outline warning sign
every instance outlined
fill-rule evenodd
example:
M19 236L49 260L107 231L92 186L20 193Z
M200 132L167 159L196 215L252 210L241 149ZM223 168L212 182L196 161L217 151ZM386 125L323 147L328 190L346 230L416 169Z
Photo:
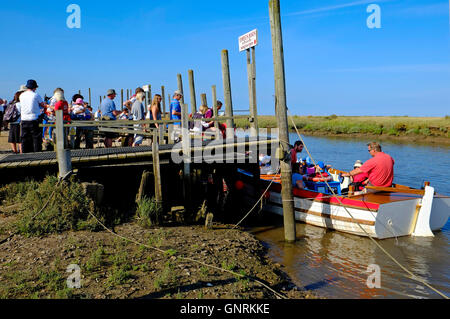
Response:
M258 44L258 38L257 29L255 29L239 37L239 50L240 52L255 46Z

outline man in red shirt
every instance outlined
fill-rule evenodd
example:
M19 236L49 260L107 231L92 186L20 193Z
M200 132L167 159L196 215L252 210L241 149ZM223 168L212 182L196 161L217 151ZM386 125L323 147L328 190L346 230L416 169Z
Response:
M382 152L381 147L377 142L373 142L368 144L368 151L372 157L372 158L365 162L360 168L356 168L350 172L342 174L343 177L350 176L354 176L361 173L366 173L369 177L369 181L370 185L382 187L391 187L393 182L394 173L394 169L393 167L395 163L394 159L389 155Z

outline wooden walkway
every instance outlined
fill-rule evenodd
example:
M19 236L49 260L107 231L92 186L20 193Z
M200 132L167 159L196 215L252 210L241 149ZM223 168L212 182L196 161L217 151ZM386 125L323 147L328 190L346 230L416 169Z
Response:
M233 148L233 160L243 162L252 163L256 163L260 148L270 150L270 145L279 141L268 138L250 138L246 137L220 143L208 141L203 141L200 147L198 142L191 141L191 162L196 163L227 162L231 156L227 149ZM138 147L123 147L70 150L71 160L73 166L114 165L147 161L151 161L153 157L152 146L142 146ZM0 154L0 171L11 169L29 167L41 167L58 165L58 161L56 152L42 152L38 153L18 154ZM159 155L161 159L161 164L166 164L171 162L171 157L175 144L159 144ZM215 154L218 149L222 149L216 156ZM205 151L210 155L203 156Z

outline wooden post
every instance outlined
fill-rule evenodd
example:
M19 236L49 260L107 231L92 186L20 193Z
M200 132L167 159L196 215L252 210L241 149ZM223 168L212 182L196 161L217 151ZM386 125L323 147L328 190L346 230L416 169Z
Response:
M155 198L157 202L161 204L162 202L162 198L161 177L160 167L159 150L159 145L158 143L156 131L154 131L153 136L152 150L153 168L154 181L155 191Z
M231 92L231 86L230 75L229 64L228 51L223 49L221 53L222 73L224 93L225 113L227 117L232 117L233 115L232 97ZM234 138L234 122L231 118L226 120L227 125L227 129L226 134L228 139Z
M194 74L193 70L188 70L188 74L190 90L191 109L191 113L194 114L197 112L196 96L195 89Z
M150 178L151 174L149 171L143 171L141 181L137 196L136 201L137 202L141 201L144 198L147 186L147 184Z
M184 103L184 93L183 89L182 76L181 74L177 74L178 90L182 93L182 97L180 101L180 104L183 105Z
M191 138L190 140L188 121L189 120L188 113L188 105L182 103L181 108L181 120L182 140L183 158L184 168L183 172L184 176L183 182L184 188L184 193L185 211L189 217L191 210L191 150Z
M212 85L212 95L213 105L214 117L216 118L218 117L217 100L217 96L216 85ZM219 137L220 132L219 127L219 122L216 120L214 125L215 129L215 136L217 140Z
M294 203L292 185L292 169L290 164L289 147L289 138L286 103L285 79L283 47L280 8L280 0L269 0L269 10L271 29L274 67L275 89L275 104L277 121L279 130L280 150L277 152L280 160L282 188L282 197L284 222L285 240L293 243L296 239L296 233L294 209Z
M256 102L256 78L255 55L255 46L250 49L246 49L247 55L247 70L248 76L249 98L250 114L252 118L250 122L251 126L251 137L258 137L257 107Z
M121 109L123 112L123 109L124 105L123 107L124 101L124 93L122 88L121 91Z
M58 163L59 173L59 177L64 177L72 170L71 159L71 155L70 150L66 149L66 139L64 127L63 116L63 110L56 110L56 121L55 125L56 125L55 131L56 139L56 148L57 146L56 152Z
M100 106L102 102L102 96L100 96Z
M81 90L80 91L79 89L78 94L81 95Z
M171 117L170 110L171 100L171 96L172 95L168 94L168 116L169 120Z
M129 95L129 91L127 88L127 102L130 98Z
M149 112L148 111L148 96L149 92L144 92L145 96L144 94L144 99L145 101L144 100L145 113Z
M174 124L169 124L168 127L168 144L174 144L174 141L172 137L174 129Z
M91 88L89 88L89 104L92 108L91 99Z
M207 101L207 95L205 94L201 94L201 105L208 106Z
M164 118L165 117L166 109L165 91L165 87L163 86L161 86L161 90L162 104L163 109L162 110L162 118Z
M153 98L151 84L149 84L148 87L149 87L148 96L148 105L150 106L152 102Z
M165 125L163 124L159 124L158 132L159 138L159 143L162 144L166 144L165 137L164 139Z

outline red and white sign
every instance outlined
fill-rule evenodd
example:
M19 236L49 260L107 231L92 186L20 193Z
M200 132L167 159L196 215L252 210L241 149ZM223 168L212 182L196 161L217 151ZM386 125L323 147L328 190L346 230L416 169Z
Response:
M239 37L239 50L240 52L255 46L258 44L258 34L257 29L255 29Z

